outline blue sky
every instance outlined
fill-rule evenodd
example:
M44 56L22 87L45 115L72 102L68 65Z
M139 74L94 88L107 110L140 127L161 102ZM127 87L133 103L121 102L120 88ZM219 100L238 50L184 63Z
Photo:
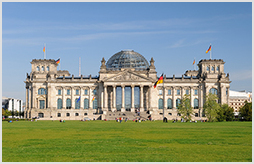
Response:
M131 49L141 54L150 62L152 56L155 61L155 65L158 77L163 71L167 77L180 76L187 70L194 70L193 60L209 59L210 55L205 53L211 42L212 46L212 59L222 59L226 62L224 71L230 75L231 85L231 90L239 91L242 90L252 91L252 6L251 2L227 2L223 3L219 2L189 2L182 2L178 3L172 2L163 2L159 3L151 2L120 2L104 3L100 2L94 3L82 2L70 3L48 3L44 2L38 3L2 2L2 96L18 98L25 100L25 85L26 73L31 73L31 63L32 59L43 59L43 47L46 42L46 59L56 59L61 58L60 66L62 70L67 70L75 76L79 76L79 57L81 57L81 72L83 76L90 75L94 76L98 75L102 57L107 61L114 54L124 49Z

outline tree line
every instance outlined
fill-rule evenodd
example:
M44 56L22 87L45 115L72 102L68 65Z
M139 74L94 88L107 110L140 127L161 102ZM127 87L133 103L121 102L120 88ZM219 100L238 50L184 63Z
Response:
M203 112L209 122L213 122L218 121L218 122L227 121L233 121L235 117L234 114L234 109L226 104L220 104L217 102L218 98L216 94L209 93L205 98L205 103L203 107ZM180 99L180 103L178 106L178 113L182 116L180 117L186 121L187 121L191 120L191 116L194 115L194 110L191 106L190 95L185 94L181 100ZM246 100L244 106L240 108L239 115L239 120L250 121L252 121L252 102L248 103Z

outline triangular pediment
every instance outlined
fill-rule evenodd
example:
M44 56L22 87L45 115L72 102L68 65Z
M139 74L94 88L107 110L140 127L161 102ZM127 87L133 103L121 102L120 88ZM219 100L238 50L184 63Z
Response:
M119 81L134 81L147 82L151 82L154 80L148 77L143 76L145 75L141 75L135 72L129 70L125 70L125 71L118 73L110 77L103 79L102 81L106 82Z

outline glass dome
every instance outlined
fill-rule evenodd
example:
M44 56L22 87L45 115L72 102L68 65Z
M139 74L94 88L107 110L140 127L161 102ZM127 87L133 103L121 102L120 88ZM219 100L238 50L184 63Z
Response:
M138 53L133 51L134 50L123 50L115 54L107 61L106 66L107 69L117 70L121 68L134 68L137 70L144 70L149 68L149 65L147 61L142 55Z

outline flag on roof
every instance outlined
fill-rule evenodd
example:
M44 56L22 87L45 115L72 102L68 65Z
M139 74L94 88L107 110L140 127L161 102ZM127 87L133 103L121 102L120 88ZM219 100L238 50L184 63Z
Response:
M45 47L44 45L43 52L45 52Z
M59 64L60 62L60 57L57 61L56 59L56 64Z
M92 101L94 101L95 97L93 97Z
M193 65L195 64L195 60L194 58Z
M156 88L157 84L163 83L163 73L156 82L155 81L154 88Z
M206 52L207 54L210 50L211 51L211 44Z

